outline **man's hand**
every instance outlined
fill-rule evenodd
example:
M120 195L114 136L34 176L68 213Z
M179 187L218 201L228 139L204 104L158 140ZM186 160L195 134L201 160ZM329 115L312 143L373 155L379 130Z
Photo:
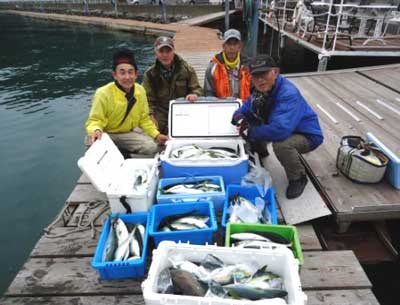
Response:
M245 140L249 139L248 138L249 128L250 127L248 123L249 122L243 121L242 121L238 127L239 135Z
M193 102L197 100L198 98L197 94L189 94L186 96L186 100L191 101L189 102Z
M245 118L242 113L237 113L233 115L231 122L231 124L235 126L239 126L244 122Z
M91 144L90 142L91 146L95 141L99 139L100 140L102 136L102 131L98 129L97 128L91 136L90 140Z
M169 140L169 137L166 135L162 134L158 134L156 138L155 139L155 140L158 144L163 145Z

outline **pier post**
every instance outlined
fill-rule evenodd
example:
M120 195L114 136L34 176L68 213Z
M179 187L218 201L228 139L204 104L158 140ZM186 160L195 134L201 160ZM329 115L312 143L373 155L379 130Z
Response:
M329 58L329 56L324 56L326 55L319 54L318 57L319 60L318 67L317 71L319 72L323 72L326 71Z

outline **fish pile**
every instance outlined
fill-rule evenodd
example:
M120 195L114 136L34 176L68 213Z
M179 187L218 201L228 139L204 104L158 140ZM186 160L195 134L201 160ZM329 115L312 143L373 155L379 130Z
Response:
M239 158L239 149L236 151L232 149L223 147L213 147L206 149L200 147L194 144L185 145L175 149L171 151L170 156L171 159L197 159L201 160L218 159L235 159Z
M133 191L138 191L142 189L145 189L147 186L149 178L149 172L148 168L139 168L135 170L133 181Z
M287 295L282 278L278 275L267 270L267 265L259 268L249 263L225 264L222 260L212 254L208 254L202 262L198 263L180 258L169 258L171 265L160 272L157 285L158 293L164 293L205 297L231 298L236 299L258 300L276 298L280 298L285 299ZM283 300L282 305L287 303Z
M228 222L233 223L252 223L271 224L271 216L268 210L267 205L261 197L255 198L256 204L253 204L252 202L238 194L229 197L229 205L228 213L230 214Z
M190 183L186 183L170 184L160 189L160 193L163 194L198 194L212 192L220 192L221 190L221 186L216 184L210 183L210 181L208 180L202 180Z
M161 220L159 225L157 231L161 231L165 232L170 231L187 230L202 229L209 228L207 224L208 220L209 220L209 216L203 215L199 215L192 212L177 215L173 215L165 217Z
M131 260L140 259L143 248L145 228L142 224L126 224L120 217L112 218L109 215L110 219L110 229L108 237L106 243L105 250L103 256L103 261L124 261Z
M259 232L255 233L249 232L244 233L235 233L230 236L233 245L239 248L245 248L258 249L280 247L285 247L292 248L292 243L285 238L279 234L272 232Z

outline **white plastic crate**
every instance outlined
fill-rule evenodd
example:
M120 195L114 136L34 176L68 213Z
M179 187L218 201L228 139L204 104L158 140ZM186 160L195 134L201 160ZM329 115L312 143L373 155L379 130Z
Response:
M292 252L288 249L283 247L279 247L275 249L246 249L219 247L210 245L203 246L199 245L182 244L178 244L168 241L161 242L157 249L153 251L153 259L149 270L147 279L142 283L142 289L144 300L146 305L164 305L168 304L181 305L197 305L201 304L222 305L250 305L255 303L253 301L245 300L240 300L206 297L201 297L167 294L161 294L157 292L157 282L160 272L164 269L170 266L169 257L179 254L183 258L195 262L201 262L208 254L212 254L223 260L224 263L229 264L241 263L245 261L254 264L260 268L267 264L270 271L277 274L283 278L285 288L288 293L288 305L305 305L307 300L306 294L302 291L298 269L298 260L295 259ZM265 299L261 301L263 305L273 305L282 304L281 299Z
M198 176L213 176L218 175L223 177L225 184L240 183L241 179L248 171L248 156L245 151L244 146L244 142L239 136L236 127L230 123L234 111L240 107L240 100L223 100L213 99L209 101L204 100L193 103L174 101L170 101L169 120L169 136L171 140L166 143L166 150L160 157L164 178L172 178ZM214 147L219 147L231 149L237 152L240 157L236 159L214 159L210 160L188 159L170 159L171 151L182 146L190 144L195 144L204 149L208 149Z
M96 189L101 192L105 192L109 201L112 213L125 213L129 212L129 207L132 212L148 211L155 200L155 198L158 182L158 171L156 159L125 159L122 155L109 136L104 132L100 140L95 141L91 147L86 151L85 155L78 160L78 165L82 171L86 174ZM133 186L135 175L135 169L146 168L149 174L148 178L147 187L134 190Z

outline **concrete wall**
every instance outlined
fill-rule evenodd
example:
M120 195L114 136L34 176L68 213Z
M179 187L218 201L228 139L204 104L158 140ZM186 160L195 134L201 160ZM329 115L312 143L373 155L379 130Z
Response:
M85 15L83 2L76 3L46 2L37 1L35 2L20 2L0 3L0 9L13 9L51 13L82 15ZM169 22L179 21L183 19L222 11L223 9L221 5L167 5L166 7L167 17ZM123 18L148 21L157 22L160 15L160 9L159 5L129 5L125 3L118 3L118 18ZM95 16L115 17L114 7L109 3L89 3L89 14Z

